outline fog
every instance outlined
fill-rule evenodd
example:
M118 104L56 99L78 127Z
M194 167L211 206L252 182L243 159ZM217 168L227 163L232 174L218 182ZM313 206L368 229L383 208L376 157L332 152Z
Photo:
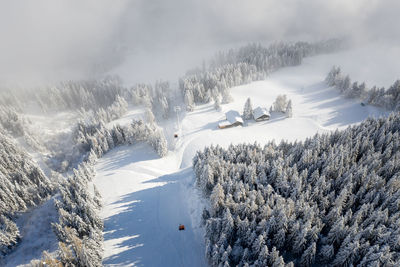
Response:
M0 85L12 83L17 84L31 84L52 82L65 79L79 79L98 76L104 73L115 73L120 75L129 83L142 81L149 82L158 79L174 79L190 68L196 66L219 50L250 42L266 43L283 40L292 41L303 40L310 41L340 37L351 38L356 45L363 45L372 41L382 43L386 46L394 46L398 45L400 18L397 13L400 8L400 2L396 0L337 0L331 1L309 0L197 0L174 0L170 1L158 0L118 0L114 1L84 0L1 0L0 5Z
M117 39L119 21L126 5L124 1L103 2L92 0L81 1L77 0L37 0L33 1L27 0L1 0L0 5L0 82L31 83L50 82L60 79L78 79L92 74L99 65L113 58L114 44Z

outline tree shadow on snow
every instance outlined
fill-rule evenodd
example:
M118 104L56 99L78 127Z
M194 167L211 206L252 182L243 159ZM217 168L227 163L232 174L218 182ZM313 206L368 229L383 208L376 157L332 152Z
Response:
M206 113L212 110L214 110L214 107L210 105L206 104L202 104L204 105L196 106L196 108L190 113L194 115L196 114L199 114Z
M336 99L340 98L340 93L331 88L326 85L325 82L319 82L314 84L313 84L304 88L301 92L305 99L307 100L306 103L317 103L331 101L332 99Z
M326 109L333 109L331 113L331 118L326 121L322 126L328 127L333 125L338 126L342 126L352 124L359 122L372 115L368 108L361 107L359 100L346 98L345 96L340 94L337 90L329 87L323 82L309 86L305 89L304 97L307 103L312 103L315 110Z
M185 179L190 175L189 170L185 170L172 174L159 177L147 182L166 182L164 186L159 186L125 195L122 199L112 204L122 204L123 211L106 219L105 221L104 240L114 244L114 251L120 251L115 254L107 257L103 260L104 265L131 266L205 266L204 253L204 249L201 244L195 241L195 235L192 228L190 216L185 198L181 186L186 186L185 183L179 183L180 180ZM179 224L184 224L186 228L185 231L178 231Z
M139 143L131 146L123 146L115 148L113 152L105 155L103 158L103 162L107 162L99 169L102 171L110 171L115 170L135 162L152 160L160 158L149 145L145 143Z

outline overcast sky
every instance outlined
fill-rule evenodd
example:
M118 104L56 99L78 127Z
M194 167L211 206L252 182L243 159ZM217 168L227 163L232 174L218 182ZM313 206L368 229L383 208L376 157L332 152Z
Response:
M35 82L88 77L95 70L100 71L103 66L112 67L117 72L123 72L124 76L130 75L133 80L146 80L171 77L194 65L217 50L249 42L266 42L284 40L317 40L335 37L355 37L360 43L379 40L386 43L396 43L400 35L398 31L400 0L333 0L329 1L311 0L119 0L0 0L0 83L6 81Z

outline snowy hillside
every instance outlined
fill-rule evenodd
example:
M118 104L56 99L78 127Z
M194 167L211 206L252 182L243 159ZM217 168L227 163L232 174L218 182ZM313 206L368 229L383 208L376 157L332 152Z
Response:
M191 266L265 266L286 267L331 265L342 266L397 266L400 261L399 213L399 165L398 118L400 114L400 21L398 0L373 1L267 0L237 1L224 0L84 1L59 0L0 0L0 267Z
M350 125L359 123L370 116L380 116L386 113L382 110L368 106L364 107L357 102L344 98L334 89L328 87L323 81L330 66L322 67L318 65L319 57L305 59L302 66L285 68L270 75L266 80L232 88L230 92L234 99L233 103L222 105L222 111L215 111L213 103L196 106L193 112L188 112L181 122L181 130L178 138L174 140L174 147L165 158L158 158L147 145L136 145L132 147L122 147L114 150L98 162L95 183L103 197L104 207L101 214L105 223L104 236L105 242L104 265L116 266L205 266L205 251L202 229L199 229L202 209L201 199L194 187L194 177L191 169L192 159L196 152L212 144L227 147L231 144L258 142L264 144L272 140L279 142L283 140L293 141L302 140L315 134L328 132L338 128L343 129ZM261 122L249 121L246 125L228 129L218 129L217 124L225 118L224 111L234 109L242 113L245 100L250 96L254 107L260 105L268 108L279 94L286 94L293 103L293 118L286 118L283 114L273 113L270 120ZM178 231L179 223L186 226L186 231ZM172 139L173 131L165 131L166 135Z
M40 258L50 264L91 265L152 265L159 266L168 258L168 265L187 266L189 262L202 266L206 264L205 253L204 230L201 226L201 211L208 205L194 185L192 161L196 152L214 144L227 149L230 144L253 143L265 144L271 141L300 141L319 133L325 133L359 123L369 117L385 116L389 112L366 104L355 98L348 98L336 87L344 76L334 75L332 88L324 80L331 67L329 58L343 57L343 52L326 55L320 53L336 51L342 44L337 40L313 43L298 42L291 44L280 43L265 47L253 44L218 54L206 68L196 69L182 76L177 84L159 80L154 84L138 84L128 87L117 77L107 77L97 80L69 81L31 91L9 89L1 94L0 124L6 135L15 139L16 145L24 147L43 172L56 186L50 200L33 209L22 208L23 213L14 216L5 212L8 217L2 219L7 238L2 240L3 248L2 260L8 266L32 263L37 265ZM245 118L244 125L220 130L218 126L226 119L225 113L231 110L237 113L239 125ZM252 119L251 106L262 108L271 119L257 122ZM397 84L383 95L392 108L397 101L398 91ZM153 253L166 245L171 244L165 251L156 258ZM32 219L41 218L40 228L30 225ZM185 231L176 230L180 224L185 224Z
M375 118L389 113L384 110L369 106L361 106L359 102L350 99L346 99L334 89L327 86L324 82L326 74L329 69L327 65L320 66L319 56L306 59L300 67L289 67L271 74L266 80L232 88L231 93L234 99L233 103L222 105L222 111L216 111L211 104L199 106L185 117L182 126L184 142L190 142L183 157L184 166L189 166L196 150L200 150L205 146L213 144L225 147L232 143L251 142L257 142L263 144L271 140L278 142L282 140L294 141L302 140L315 134L337 129L343 129L353 124L358 123L371 116ZM279 114L273 114L270 120L262 122L249 121L247 126L221 130L217 129L218 123L226 118L224 112L233 109L242 113L246 99L250 96L254 107L260 106L269 108L279 94L286 94L293 103L293 118L287 118Z

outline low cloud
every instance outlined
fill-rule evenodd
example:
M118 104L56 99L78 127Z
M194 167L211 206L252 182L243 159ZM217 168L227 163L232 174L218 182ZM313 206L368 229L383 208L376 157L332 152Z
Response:
M115 72L122 72L133 81L147 80L174 77L216 50L249 42L261 42L266 43L278 40L318 40L335 37L351 37L359 43L379 40L385 43L398 43L400 19L397 13L400 8L400 2L396 0L337 0L331 1L309 0L176 0L167 1L161 0L119 0L115 1L95 0L5 0L0 3L0 33L2 37L0 44L0 81L35 81L85 77L113 68Z

